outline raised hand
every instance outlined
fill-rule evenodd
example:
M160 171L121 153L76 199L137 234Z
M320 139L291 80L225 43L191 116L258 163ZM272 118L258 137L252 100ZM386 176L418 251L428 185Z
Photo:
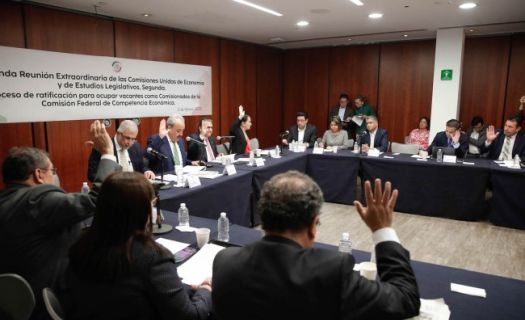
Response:
M354 204L358 212L362 219L373 232L382 228L391 227L393 218L393 210L397 200L398 194L398 190L391 191L391 183L386 181L384 193L382 190L380 179L375 179L375 185L373 193L372 190L370 181L365 181L365 190L364 190L367 203L367 207L365 207L358 201L354 201Z
M241 105L238 107L239 111L239 118L240 120L243 116L244 118L245 113L244 109L242 105Z
M102 155L107 154L113 154L113 144L111 138L107 132L105 127L98 119L91 124L90 131L90 135L91 139L90 144L92 143L94 148Z
M159 135L161 139L165 137L168 133L169 129L168 131L166 124L166 119L162 119L160 122L159 127Z
M487 139L486 139L488 143L490 143L496 139L499 134L499 132L495 132L495 127L492 125L490 125L487 129Z

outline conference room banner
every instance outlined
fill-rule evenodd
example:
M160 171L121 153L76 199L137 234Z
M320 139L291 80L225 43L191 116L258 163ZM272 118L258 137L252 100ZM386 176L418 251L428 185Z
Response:
M185 64L63 53L0 46L0 123L55 121L89 119L133 118L161 116L167 116L177 113L184 115L208 115L212 114L211 67Z

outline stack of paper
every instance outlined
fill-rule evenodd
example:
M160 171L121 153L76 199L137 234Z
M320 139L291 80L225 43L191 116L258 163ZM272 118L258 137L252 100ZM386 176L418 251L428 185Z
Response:
M205 245L187 261L177 268L178 274L182 279L182 282L189 285L200 285L204 280L211 279L212 275L212 267L214 258L218 252L224 249L224 247L214 244L209 243Z
M159 238L155 241L160 244L166 248L171 252L174 254L179 251L189 246L189 244L176 241L163 238Z
M449 307L445 303L444 299L440 298L441 299L426 300L428 299L420 299L421 303L420 310L420 314L415 317L409 319L413 320L448 320L451 313Z

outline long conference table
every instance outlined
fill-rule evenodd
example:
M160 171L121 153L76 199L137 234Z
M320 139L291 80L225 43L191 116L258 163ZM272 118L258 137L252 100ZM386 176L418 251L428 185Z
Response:
M325 201L346 204L352 204L356 197L357 176L361 177L362 181L380 178L384 181L392 181L393 187L401 191L395 209L401 212L471 221L481 220L487 218L495 225L525 230L525 169L509 169L501 167L493 161L484 159L470 159L453 163L439 163L432 159L426 161L422 161L405 154L384 153L378 157L370 157L347 150L340 150L336 153L313 154L311 149L300 154L284 150L281 158L264 157L265 165L261 167L248 166L246 162L235 162L237 174L229 176L224 176L214 179L200 179L202 185L191 189L185 188L173 188L159 192L161 209L177 211L180 203L185 202L192 215L208 218L216 219L221 212L226 212L232 223L244 226L252 226L257 224L256 206L263 184L274 175L290 170L295 170L306 173L318 183L324 195ZM211 170L222 172L223 166L215 163ZM487 201L485 195L487 190L492 190L492 199Z
M418 283L421 299L432 299L443 298L451 311L450 319L523 319L524 315L523 298L525 294L525 281L523 281L455 268L447 267L423 262L411 261ZM247 245L260 239L263 235L260 230L253 229L234 224L230 225L230 242L239 245ZM450 291L450 283L456 283L486 289L486 298L471 296ZM210 239L217 239L217 220L191 216L190 221L191 226L200 228L205 227L211 230ZM175 229L169 233L160 237L187 243L196 248L196 238L194 232L181 232ZM362 251L353 250L353 254L357 262L369 261L370 253ZM169 212L165 212L166 222L174 226L178 225L176 214ZM314 246L336 251L334 246L317 243Z

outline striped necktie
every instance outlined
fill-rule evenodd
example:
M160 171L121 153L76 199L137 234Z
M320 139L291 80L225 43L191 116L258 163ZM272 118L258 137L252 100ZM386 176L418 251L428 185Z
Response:
M511 142L511 138L506 136L505 141L500 158L502 158L499 160L512 160L512 154L510 148Z
M173 146L174 166L180 166L181 164L181 163L178 151L178 147L176 142L172 142Z

